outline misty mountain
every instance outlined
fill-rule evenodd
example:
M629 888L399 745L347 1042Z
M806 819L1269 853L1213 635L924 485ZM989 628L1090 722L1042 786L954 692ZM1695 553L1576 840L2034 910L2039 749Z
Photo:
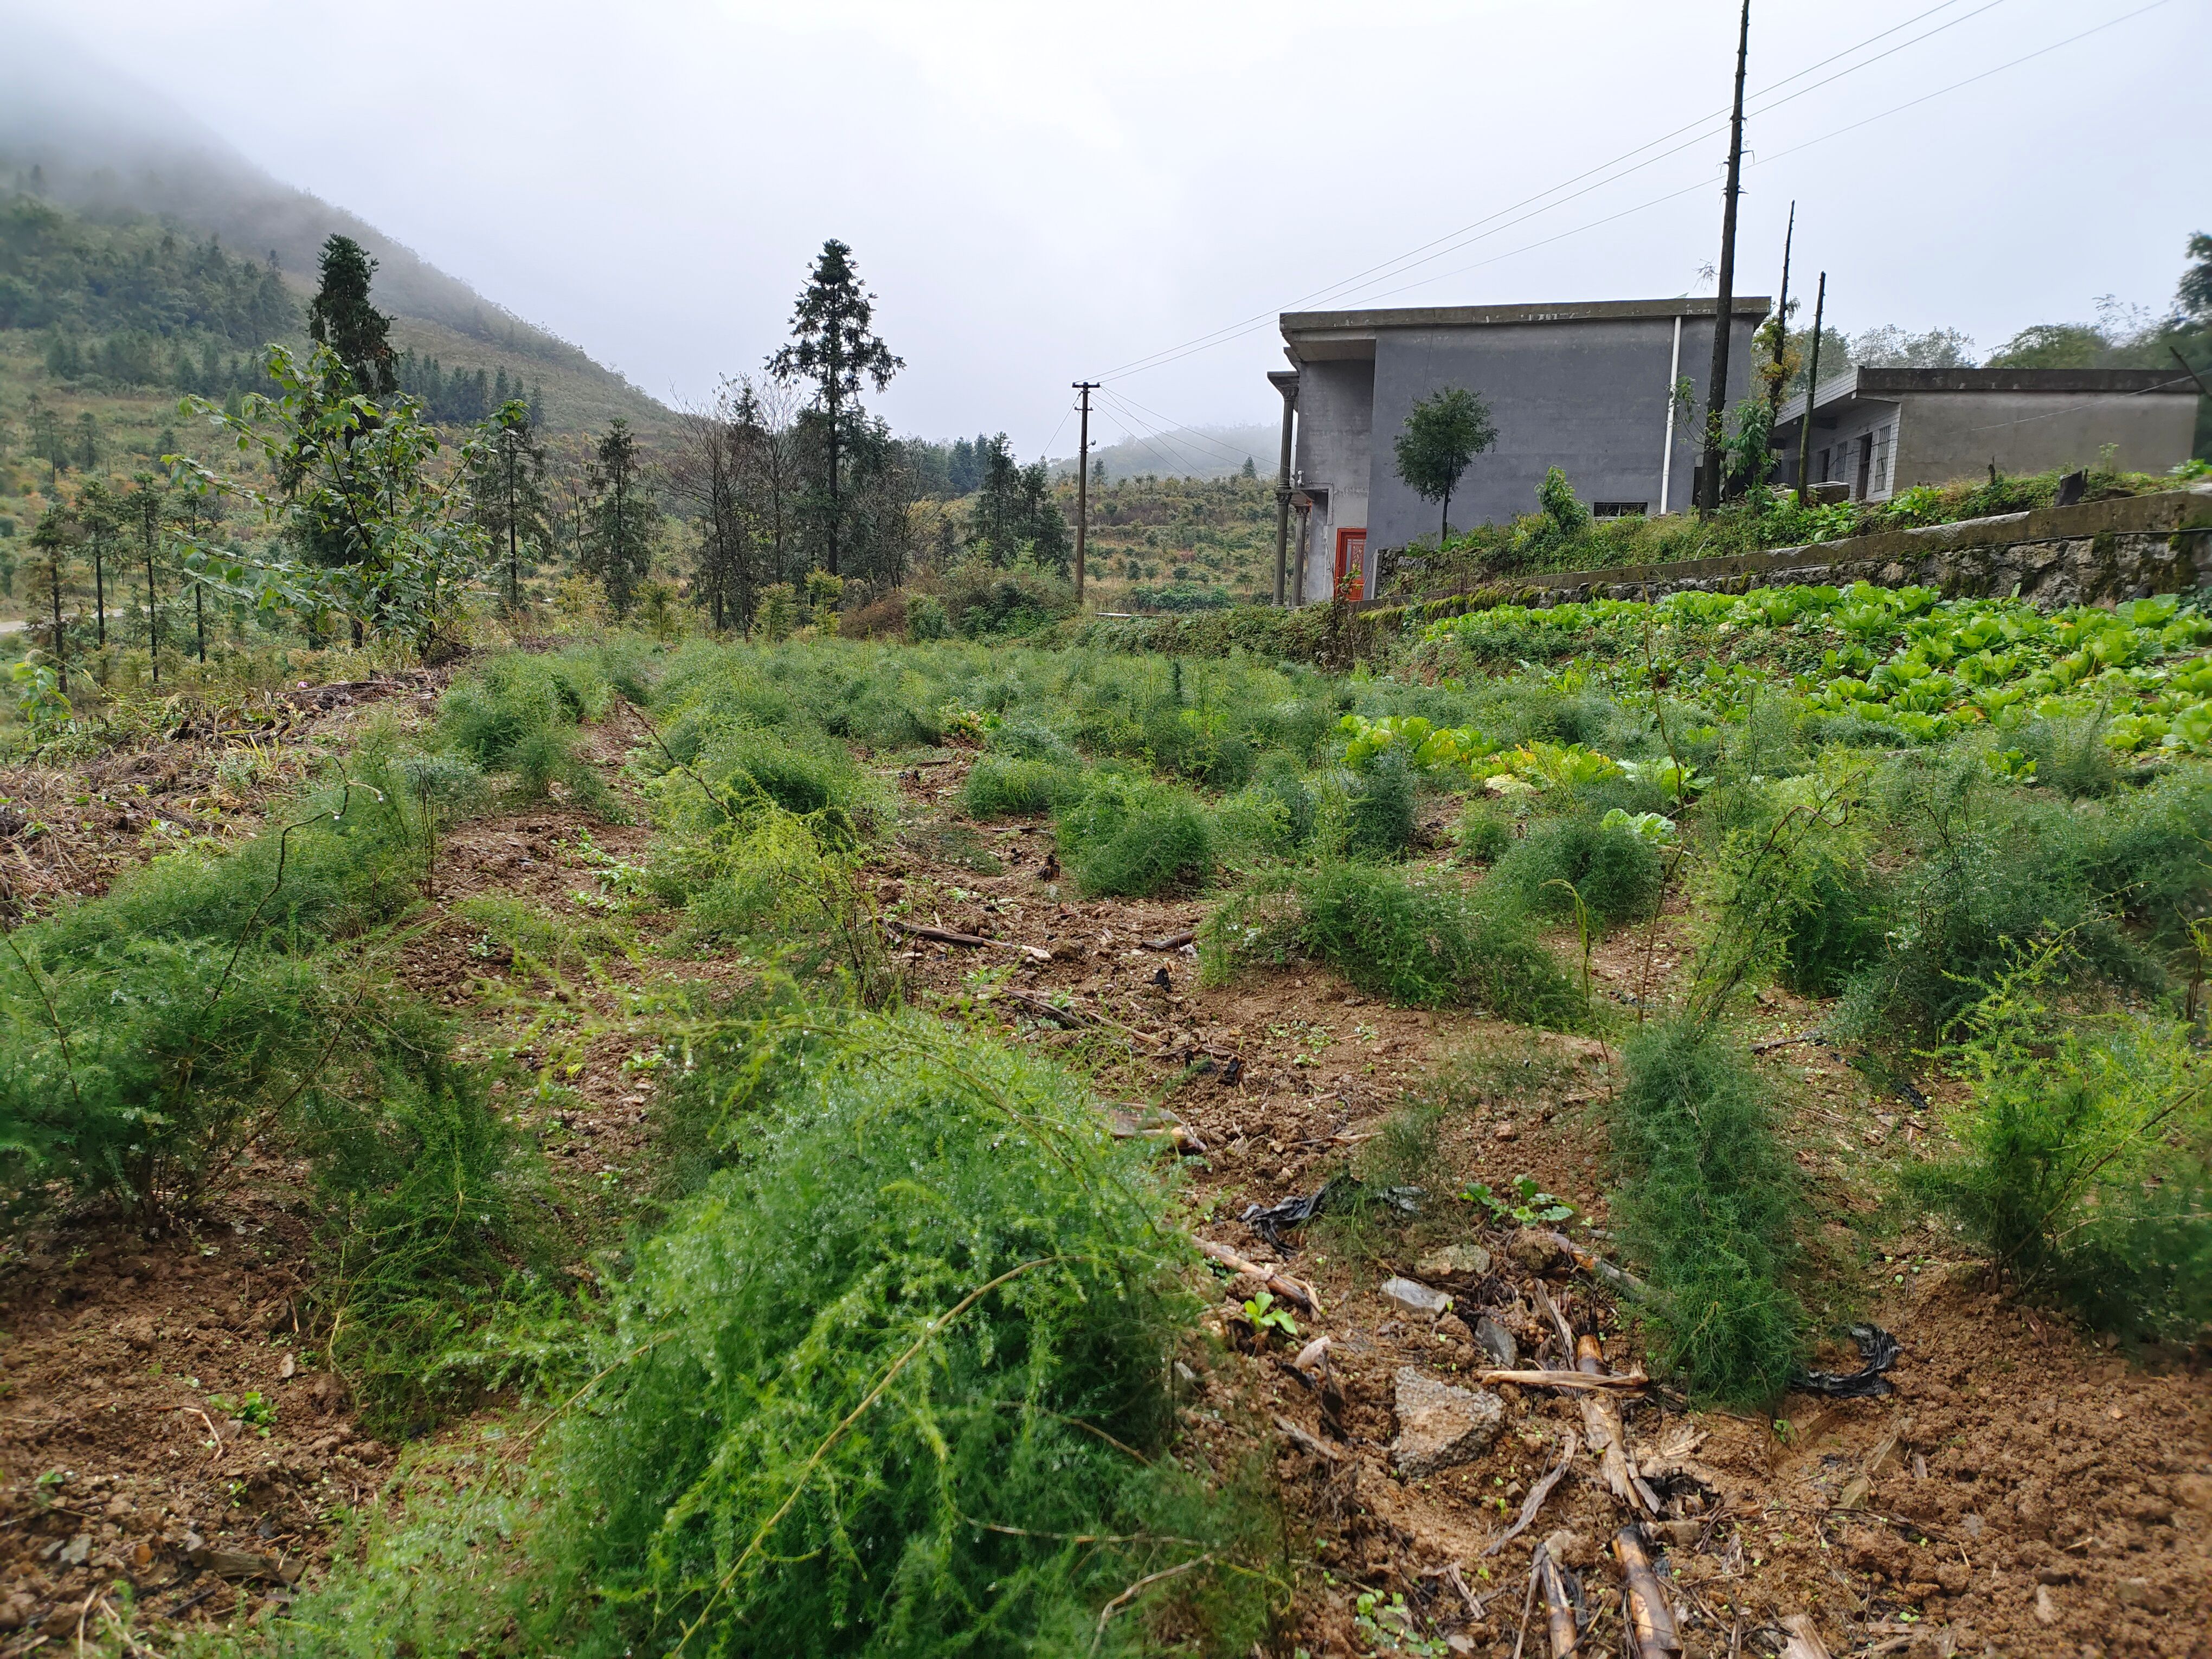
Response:
M1132 433L1109 443L1094 441L1091 450L1094 463L1103 459L1110 480L1146 476L1212 478L1239 474L1249 457L1259 477L1273 478L1279 463L1280 435L1278 425L1255 424L1177 428L1170 431ZM1073 455L1054 458L1050 464L1054 476L1071 475L1078 462ZM1093 435L1115 430L1094 412Z
M654 426L670 417L665 407L573 344L518 317L350 212L270 176L155 89L125 81L67 40L12 13L3 18L9 48L0 54L0 192L23 191L94 222L121 223L144 215L198 238L213 237L234 257L276 264L289 287L303 296L312 290L320 246L333 232L351 236L379 260L374 297L399 320L394 343L453 366L506 371L513 380L541 380L556 425L598 425L615 413Z

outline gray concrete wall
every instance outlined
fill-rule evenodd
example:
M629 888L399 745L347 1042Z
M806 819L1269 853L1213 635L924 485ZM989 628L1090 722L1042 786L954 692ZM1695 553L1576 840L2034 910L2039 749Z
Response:
M1368 360L1307 362L1300 369L1293 474L1303 486L1328 490L1327 504L1310 514L1304 599L1325 600L1331 598L1337 528L1365 526L1368 514L1375 364ZM1297 549L1294 544L1290 556L1295 572Z
M1549 465L1560 465L1583 501L1643 501L1659 510L1674 327L1672 318L1502 325L1446 330L1389 329L1378 335L1374 380L1374 446L1368 505L1370 552L1437 535L1439 513L1395 476L1392 446L1414 403L1443 386L1460 386L1477 392L1489 403L1499 428L1498 446L1474 459L1450 506L1454 530L1535 511L1537 487ZM1712 345L1713 319L1708 316L1684 319L1680 369L1696 386L1696 416L1677 421L1668 506L1678 511L1689 501ZM1757 319L1735 319L1729 372L1730 404L1745 394Z
M2094 465L2105 444L2115 444L2120 470L2163 473L2191 455L2197 411L2196 396L2155 393L2099 395L2077 392L1990 392L1916 393L1904 401L1896 489L1985 475L1992 460L2002 472L2023 473Z
M1815 416L1812 462L1807 476L1809 484L1841 482L1851 486L1851 500L1883 501L1904 484L1898 483L1900 411L1899 404L1869 400L1847 404ZM1776 480L1794 486L1798 474L1795 442L1781 453ZM1870 439L1869 478L1863 495L1859 489L1857 468L1862 441Z

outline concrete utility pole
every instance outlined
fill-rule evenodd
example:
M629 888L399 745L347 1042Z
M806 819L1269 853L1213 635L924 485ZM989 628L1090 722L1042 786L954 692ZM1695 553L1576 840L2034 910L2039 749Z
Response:
M1799 436L1800 451L1796 498L1801 508L1806 502L1808 485L1810 451L1814 423L1814 399L1817 388L1817 374L1821 331L1824 319L1826 273L1820 274L1807 379L1806 409Z
M1099 383L1079 382L1073 385L1080 395L1080 436L1079 441L1078 517L1075 547L1074 579L1075 596L1079 605L1085 591L1087 528L1088 425L1091 392L1098 388Z
M1750 0L1743 0L1735 78L1718 281L1715 336L1709 383L1706 428L1698 507L1706 511L1717 509L1721 501L1720 468L1729 353L1735 252L1741 179Z
M1273 371L1268 377L1283 398L1279 465L1276 489L1278 515L1273 600L1277 607L1285 606L1291 500L1293 419L1299 376L1293 371Z
M1790 270L1794 234L1795 200L1790 204L1785 244L1773 355L1774 373L1771 381L1769 397L1771 416L1778 416L1783 391L1788 328Z

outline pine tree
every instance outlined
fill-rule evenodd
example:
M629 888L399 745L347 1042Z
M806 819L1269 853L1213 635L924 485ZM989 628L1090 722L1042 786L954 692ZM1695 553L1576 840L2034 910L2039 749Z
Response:
M117 503L103 483L94 479L85 483L78 497L76 515L82 542L91 555L94 585L96 645L105 650L106 613L105 580L106 564L121 530L121 515Z
M333 234L321 252L320 285L308 311L309 331L314 341L330 346L351 374L356 391L376 396L387 396L398 390L393 349L387 340L391 318L377 310L370 301L371 281L379 263L350 238Z
M522 550L528 545L535 560L551 542L551 506L545 483L547 453L532 431L525 404L510 398L479 428L477 441L467 453L467 489L471 516L483 528L495 551L503 552L507 568L507 599L510 616L520 614L520 572Z
M120 504L120 516L129 524L137 544L136 551L145 579L146 612L152 681L156 687L159 684L161 641L160 622L160 591L155 570L162 544L162 532L171 516L167 489L150 475L141 473Z
M837 574L842 511L839 491L839 453L848 420L860 415L858 398L862 380L870 380L879 393L904 365L872 331L873 295L861 287L847 245L833 238L826 240L793 312L791 342L769 358L769 369L781 383L812 380L825 416L827 570Z
M600 580L616 617L627 615L637 586L649 572L653 516L642 489L636 443L624 418L617 416L597 446L592 476L592 495L581 551L585 572Z
M88 473L99 465L100 453L97 418L92 410L81 411L77 424L77 446L76 459L81 470Z
M33 555L24 569L27 600L34 592L49 602L52 619L48 649L57 671L60 691L67 694L69 668L66 629L64 617L64 599L74 595L77 576L74 551L79 539L79 527L69 510L58 505L47 507L29 538Z

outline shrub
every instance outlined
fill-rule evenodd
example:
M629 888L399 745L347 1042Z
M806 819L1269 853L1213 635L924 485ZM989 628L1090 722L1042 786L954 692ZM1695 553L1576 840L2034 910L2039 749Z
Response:
M2212 1314L2212 1069L2179 1022L2128 1013L2093 1020L2063 1017L2044 1000L2057 961L2049 947L2004 975L1960 1018L1947 1057L1972 1084L1972 1097L1949 1115L1956 1151L1936 1163L1907 1169L1907 1189L1947 1212L2023 1291L2062 1300L2095 1328L2135 1336L2190 1340Z
M1346 851L1352 855L1393 859L1402 858L1413 842L1416 830L1416 782L1411 768L1395 745L1378 753L1358 778L1346 801Z
M730 817L741 821L768 807L815 821L823 835L853 844L872 835L885 816L881 788L856 763L846 745L802 727L777 730L737 725L714 731L702 740L693 770L714 793L711 803L699 798L697 782L688 774L666 774L659 784L664 800L689 803L679 815L699 823Z
M1538 822L1499 859L1489 879L1503 886L1534 913L1550 915L1572 915L1576 896L1599 922L1608 926L1650 915L1664 874L1661 854L1652 843L1625 828L1607 828L1584 817Z
M1208 983L1222 983L1241 966L1280 964L1299 951L1327 961L1353 984L1402 1006L1435 1006L1476 1000L1498 1017L1557 1029L1568 1029L1584 1017L1583 1000L1516 909L1480 909L1449 880L1349 862L1257 882L1211 914L1201 931L1202 972Z
M970 770L963 792L963 805L970 817L984 819L1048 815L1060 803L1080 792L1080 774L1069 767L1050 762L988 755L979 757Z
M1047 1066L914 1019L859 1024L763 1112L751 1156L680 1206L610 1296L611 1317L592 1340L591 1403L557 1421L537 1461L531 1510L453 1513L426 1501L414 1526L386 1533L289 1621L301 1641L359 1654L469 1647L599 1656L674 1650L696 1628L696 1651L808 1655L1150 1651L1147 1626L1172 1604L1177 1636L1206 1654L1243 1653L1264 1631L1257 1510L1172 1455L1171 1356L1197 1310L1182 1279L1188 1248L1155 1221L1165 1199L1130 1143L1115 1144L1076 1083ZM1131 1610L1101 1618L1109 1601L1155 1572L1164 1576Z
M1661 1334L1655 1354L1703 1398L1747 1406L1773 1398L1785 1388L1802 1352L1802 1310L1786 1283L1797 1258L1795 1226L1801 1201L1795 1166L1776 1140L1762 1084L1749 1060L1705 1025L1678 1020L1644 1027L1623 1045L1627 1079L1610 1116L1613 1151L1627 1177L1614 1197L1614 1219L1630 1254L1642 1266L1650 1290L1649 1310Z
M1062 810L1058 821L1058 844L1085 896L1147 896L1167 891L1194 891L1212 879L1218 862L1213 827L1206 811L1187 792L1131 779L1123 774L1095 774L1081 799Z
M586 807L605 817L614 811L612 798L594 770L574 756L577 724L603 714L612 694L610 684L579 653L554 657L517 652L495 658L482 669L449 690L441 704L439 729L447 744L489 773L511 775L514 795L521 800L543 799L557 781Z
M1514 843L1514 822L1509 814L1492 802L1479 800L1469 803L1463 811L1455 832L1457 855L1463 861L1488 864L1496 862Z
M951 622L943 602L933 594L909 593L905 601L905 623L907 636L911 641L921 642L941 640L950 637L952 632Z

